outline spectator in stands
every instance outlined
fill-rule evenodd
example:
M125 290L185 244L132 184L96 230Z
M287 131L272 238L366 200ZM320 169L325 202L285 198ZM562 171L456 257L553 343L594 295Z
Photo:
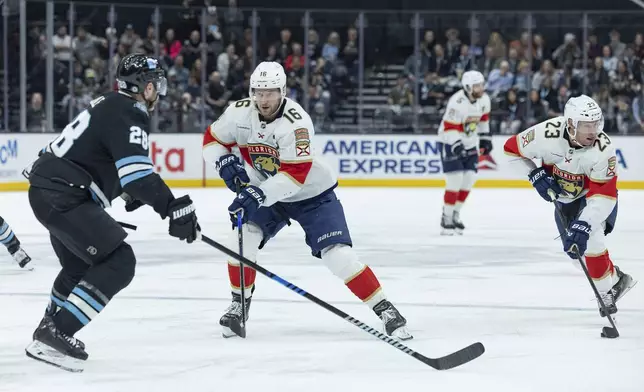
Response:
M293 70L293 62L296 57L300 65L303 65L305 62L305 57L302 52L302 45L296 42L293 42L292 47L291 54L285 58L284 67L286 74Z
M594 59L598 57L602 56L602 48L600 44L598 43L598 39L596 34L591 34L588 38L586 45L587 54L589 59Z
M525 96L527 92L532 89L532 84L530 76L531 72L530 65L527 60L522 60L517 67L518 72L515 78L513 87L516 91L516 92L522 96Z
M546 108L547 104L541 99L538 91L533 89L529 94L529 101L526 107L524 127L527 128L546 120L547 116Z
M124 32L121 36L119 42L120 44L124 45L128 53L138 53L142 52L143 42L138 34L135 33L134 29L132 24L127 24Z
M202 79L202 63L200 58L195 60L192 67L190 72L190 76L194 77L198 83L201 83Z
M69 62L72 56L72 41L71 37L67 33L67 28L64 24L58 27L57 34L53 36L52 41L54 52L54 58L60 61Z
M244 67L244 63L243 59L239 58L235 61L233 68L229 71L228 76L226 83L227 90L233 90L239 87L243 83L245 74Z
M318 32L312 28L308 32L308 56L310 64L314 64L316 60L322 56L322 45L320 44Z
M570 97L570 94L567 86L563 85L558 88L558 93L554 99L549 104L549 116L554 117L563 115L564 109L566 103Z
M498 32L492 32L489 37L488 44L491 49L491 58L495 59L500 59L504 58L507 52L506 45L503 40L501 36Z
M416 52L409 56L405 62L404 67L404 72L410 81L416 81L416 69L418 68L419 75L423 75L429 71L429 61L435 61L434 57L429 58L421 54L421 52Z
M267 55L264 59L264 61L276 62L281 63L280 59L277 56L277 50L275 45L270 45L267 51Z
M195 77L191 76L190 76L188 80L188 84L185 90L185 92L189 93L192 97L194 102L198 102L201 100L202 92L202 88Z
M154 26L152 25L147 27L146 37L143 41L142 48L144 52L150 55L156 55L159 49L159 45L156 38L156 31Z
M190 34L190 39L185 41L181 53L184 58L184 63L186 67L191 68L196 61L201 58L201 52L202 48L201 35L199 31L193 30Z
M457 59L461 52L461 46L462 44L459 38L459 31L455 28L450 28L446 31L445 35L447 39L445 45L444 51L445 55L449 62L451 62Z
M426 30L423 39L421 43L420 42L421 53L429 59L433 57L433 51L435 43L436 45L434 32L431 30Z
M460 80L463 72L470 70L474 68L474 62L469 52L469 45L463 44L460 48L460 53L458 57L456 57L452 65L452 69L450 73Z
M519 66L520 59L519 58L519 53L516 47L510 47L510 48L508 52L508 57L507 61L509 66L509 71L513 74L517 74Z
M526 116L525 103L519 101L516 93L513 89L509 89L506 94L506 98L502 102L501 108L505 113L502 117L500 128L500 132L503 134L515 134L519 132L523 129L523 120Z
M604 68L608 73L611 78L614 77L615 73L617 69L618 59L614 56L611 48L609 45L605 45L602 49L603 60L603 64Z
M434 47L434 55L429 64L429 72L437 73L439 77L445 77L449 76L451 68L451 63L449 58L445 55L444 50L442 45L436 44ZM423 76L427 69L421 69L421 73Z
M639 88L641 89L634 99L632 105L632 115L634 120L630 130L631 133L644 133L644 89Z
M347 39L346 43L342 52L345 66L347 67L349 72L351 76L357 77L358 65L358 32L354 27L350 27L347 32Z
M445 98L443 91L442 85L439 83L438 76L436 73L427 72L424 77L423 82L420 87L419 103L422 107L426 108L430 107L432 108L436 108L441 100Z
M280 35L280 39L276 45L278 57L283 61L292 53L292 43L291 41L292 35L290 30L285 28L281 30Z
M46 115L43 105L43 98L41 93L37 92L32 94L30 104L27 110L27 132L46 132L51 131L47 128Z
M498 63L501 63L494 56L494 48L490 46L485 46L485 55L478 59L476 67L478 71L480 71L487 79L494 68L498 68Z
M227 31L227 34L232 34L239 39L243 36L243 32L244 18L243 12L237 7L237 0L228 0L228 6L223 12L223 17Z
M192 101L192 96L188 93L182 93L180 101L176 103L175 109L176 113L176 122L173 127L173 131L182 133L187 132L195 132L195 130L203 128L201 126L200 117L201 113L196 108Z
M626 49L626 44L620 41L620 33L616 30L612 30L610 34L610 43L609 45L614 56L619 59L623 57Z
M567 64L573 64L576 60L581 58L581 50L577 44L575 35L571 33L567 33L564 39L564 43L557 48L553 53L552 56L554 62L558 68L562 68Z
M592 68L591 67L587 74L586 88L589 94L594 94L599 93L600 89L604 86L609 85L610 81L609 75L607 71L604 67L603 61L601 57L595 57Z
M557 88L563 85L567 87L571 94L571 96L577 96L581 94L581 79L579 75L575 74L572 64L566 64L563 69L559 73Z
M233 44L229 44L226 49L226 52L220 54L217 59L217 70L221 76L221 80L227 81L228 79L230 69L237 60L237 56L235 53L235 47Z
M500 68L494 70L489 74L488 81L486 88L486 91L493 97L506 92L511 88L514 80L514 76L509 70L509 63L505 60L500 63Z
M397 80L397 84L390 91L387 101L390 109L387 116L389 121L396 126L404 125L409 119L407 118L414 100L413 93L407 82L407 75L400 75Z
M170 28L166 30L164 43L167 50L169 56L173 60L180 54L182 49L182 45L181 41L175 38L175 33L174 29Z
M327 41L323 47L322 54L323 58L327 61L332 63L335 62L339 55L340 47L340 38L337 32L334 31L329 34Z
M532 70L539 70L542 64L547 58L547 53L545 45L546 45L542 35L538 34L535 34L533 40L532 65L533 63Z
M99 45L107 48L108 43L106 39L97 37L87 33L87 32L83 26L78 26L76 30L77 36L72 41L72 48L76 58L85 67L89 66L90 62L93 58L99 57Z
M254 49L252 46L248 46L245 48L245 52L242 58L242 59L244 63L244 71L249 73L253 71L254 69L253 59Z
M184 59L182 55L177 55L174 60L174 65L170 68L169 73L173 73L179 89L185 90L188 84L188 80L190 76L190 72L184 65Z
M636 58L640 59L644 58L644 35L641 33L637 33L634 38L634 42L631 46L633 53Z

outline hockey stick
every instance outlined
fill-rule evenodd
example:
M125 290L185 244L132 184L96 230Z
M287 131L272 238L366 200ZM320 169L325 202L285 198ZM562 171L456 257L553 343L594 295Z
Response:
M475 359L482 355L485 351L483 344L478 342L446 356L438 358L432 358L424 356L383 333L354 318L330 304L320 299L246 258L237 254L228 248L202 234L201 239L202 241L227 255L252 268L261 274L275 281L354 325L386 343L392 346L437 370L444 370L453 368L462 365Z
M606 306L599 292L588 271L586 264L583 259L576 244L571 247L571 248L585 275L602 310L608 319L613 331L607 331L608 328L604 327L601 334L602 337L613 338L620 337L615 323ZM553 200L553 201L557 215L567 231L568 222L565 218L560 205L556 201L556 195L553 197L554 192L549 192L550 196Z
M244 265L240 260L240 279L241 311L241 316L240 327L238 331L234 331L239 337L246 338L246 331L245 324L246 320L245 287ZM238 241L239 255L243 258L243 245L242 214L238 212L237 217L237 225ZM239 195L241 191L241 181L237 179L235 182L236 186L236 194Z

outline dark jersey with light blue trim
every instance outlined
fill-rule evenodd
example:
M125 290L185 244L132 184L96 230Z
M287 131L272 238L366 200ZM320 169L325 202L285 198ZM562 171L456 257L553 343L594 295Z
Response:
M133 198L151 206L165 218L168 203L173 197L167 186L155 172L149 153L148 131L150 120L147 107L126 94L117 92L112 92L94 99L86 110L82 112L68 125L58 137L47 146L46 150L79 166L89 173L95 185L90 190L95 200L105 206L124 192Z
M57 156L71 161L87 171L109 201L113 200L123 192L123 187L131 182L153 173L153 166L148 154L149 144L148 139L149 115L145 106L125 94L114 92L97 98L92 101L89 108L78 115L49 146L49 150Z

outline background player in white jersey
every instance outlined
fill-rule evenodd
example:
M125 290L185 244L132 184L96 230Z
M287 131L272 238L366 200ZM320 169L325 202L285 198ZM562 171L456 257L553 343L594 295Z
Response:
M479 71L468 71L463 74L461 81L464 88L450 97L438 132L440 139L439 147L441 152L442 167L446 178L446 186L441 224L443 235L462 234L465 227L460 218L460 210L468 196L474 183L477 170L479 154L479 148L482 155L489 154L492 149L492 144L489 134L489 114L491 105L489 97L484 91L485 78Z
M569 99L564 109L564 115L543 122L508 139L504 146L505 153L519 158L514 161L525 173L542 198L549 202L555 202L562 214L554 214L565 252L572 258L576 260L575 244L580 255L584 256L587 268L609 312L614 314L617 310L615 303L636 283L630 276L614 266L605 244L605 236L614 230L617 214L617 161L615 149L607 135L603 131L603 117L601 109L592 98L584 95ZM533 159L542 160L542 166L537 167Z
M405 319L387 299L376 276L369 267L360 262L354 250L342 207L334 192L337 182L336 174L312 151L313 124L308 114L295 102L286 97L286 76L281 65L274 62L263 62L255 69L250 80L250 98L231 104L220 118L207 129L204 136L204 159L216 168L230 190L236 191L237 180L245 185L230 207L231 220L235 223L237 214L242 214L244 242L243 252L245 257L255 261L258 251L292 219L301 225L305 233L305 240L315 257L321 258L325 264L358 298L366 303L382 320L386 333L401 339L411 339ZM226 337L234 336L241 322L240 266L237 260L229 260L228 265L233 300L220 321ZM255 281L255 271L245 266L245 307L249 309ZM231 238L231 249L237 248L237 238L235 234Z
M27 254L21 247L21 244L17 236L16 236L11 228L1 216L0 219L0 241L7 249L9 253L18 264L22 268L32 260Z

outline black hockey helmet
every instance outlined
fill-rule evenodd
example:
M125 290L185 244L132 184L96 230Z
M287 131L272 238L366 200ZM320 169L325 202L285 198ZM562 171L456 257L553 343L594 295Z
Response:
M143 92L148 83L153 83L159 95L166 95L167 89L167 82L164 71L156 58L142 54L135 53L127 55L121 60L117 69L116 79L117 79L118 90L138 94Z

